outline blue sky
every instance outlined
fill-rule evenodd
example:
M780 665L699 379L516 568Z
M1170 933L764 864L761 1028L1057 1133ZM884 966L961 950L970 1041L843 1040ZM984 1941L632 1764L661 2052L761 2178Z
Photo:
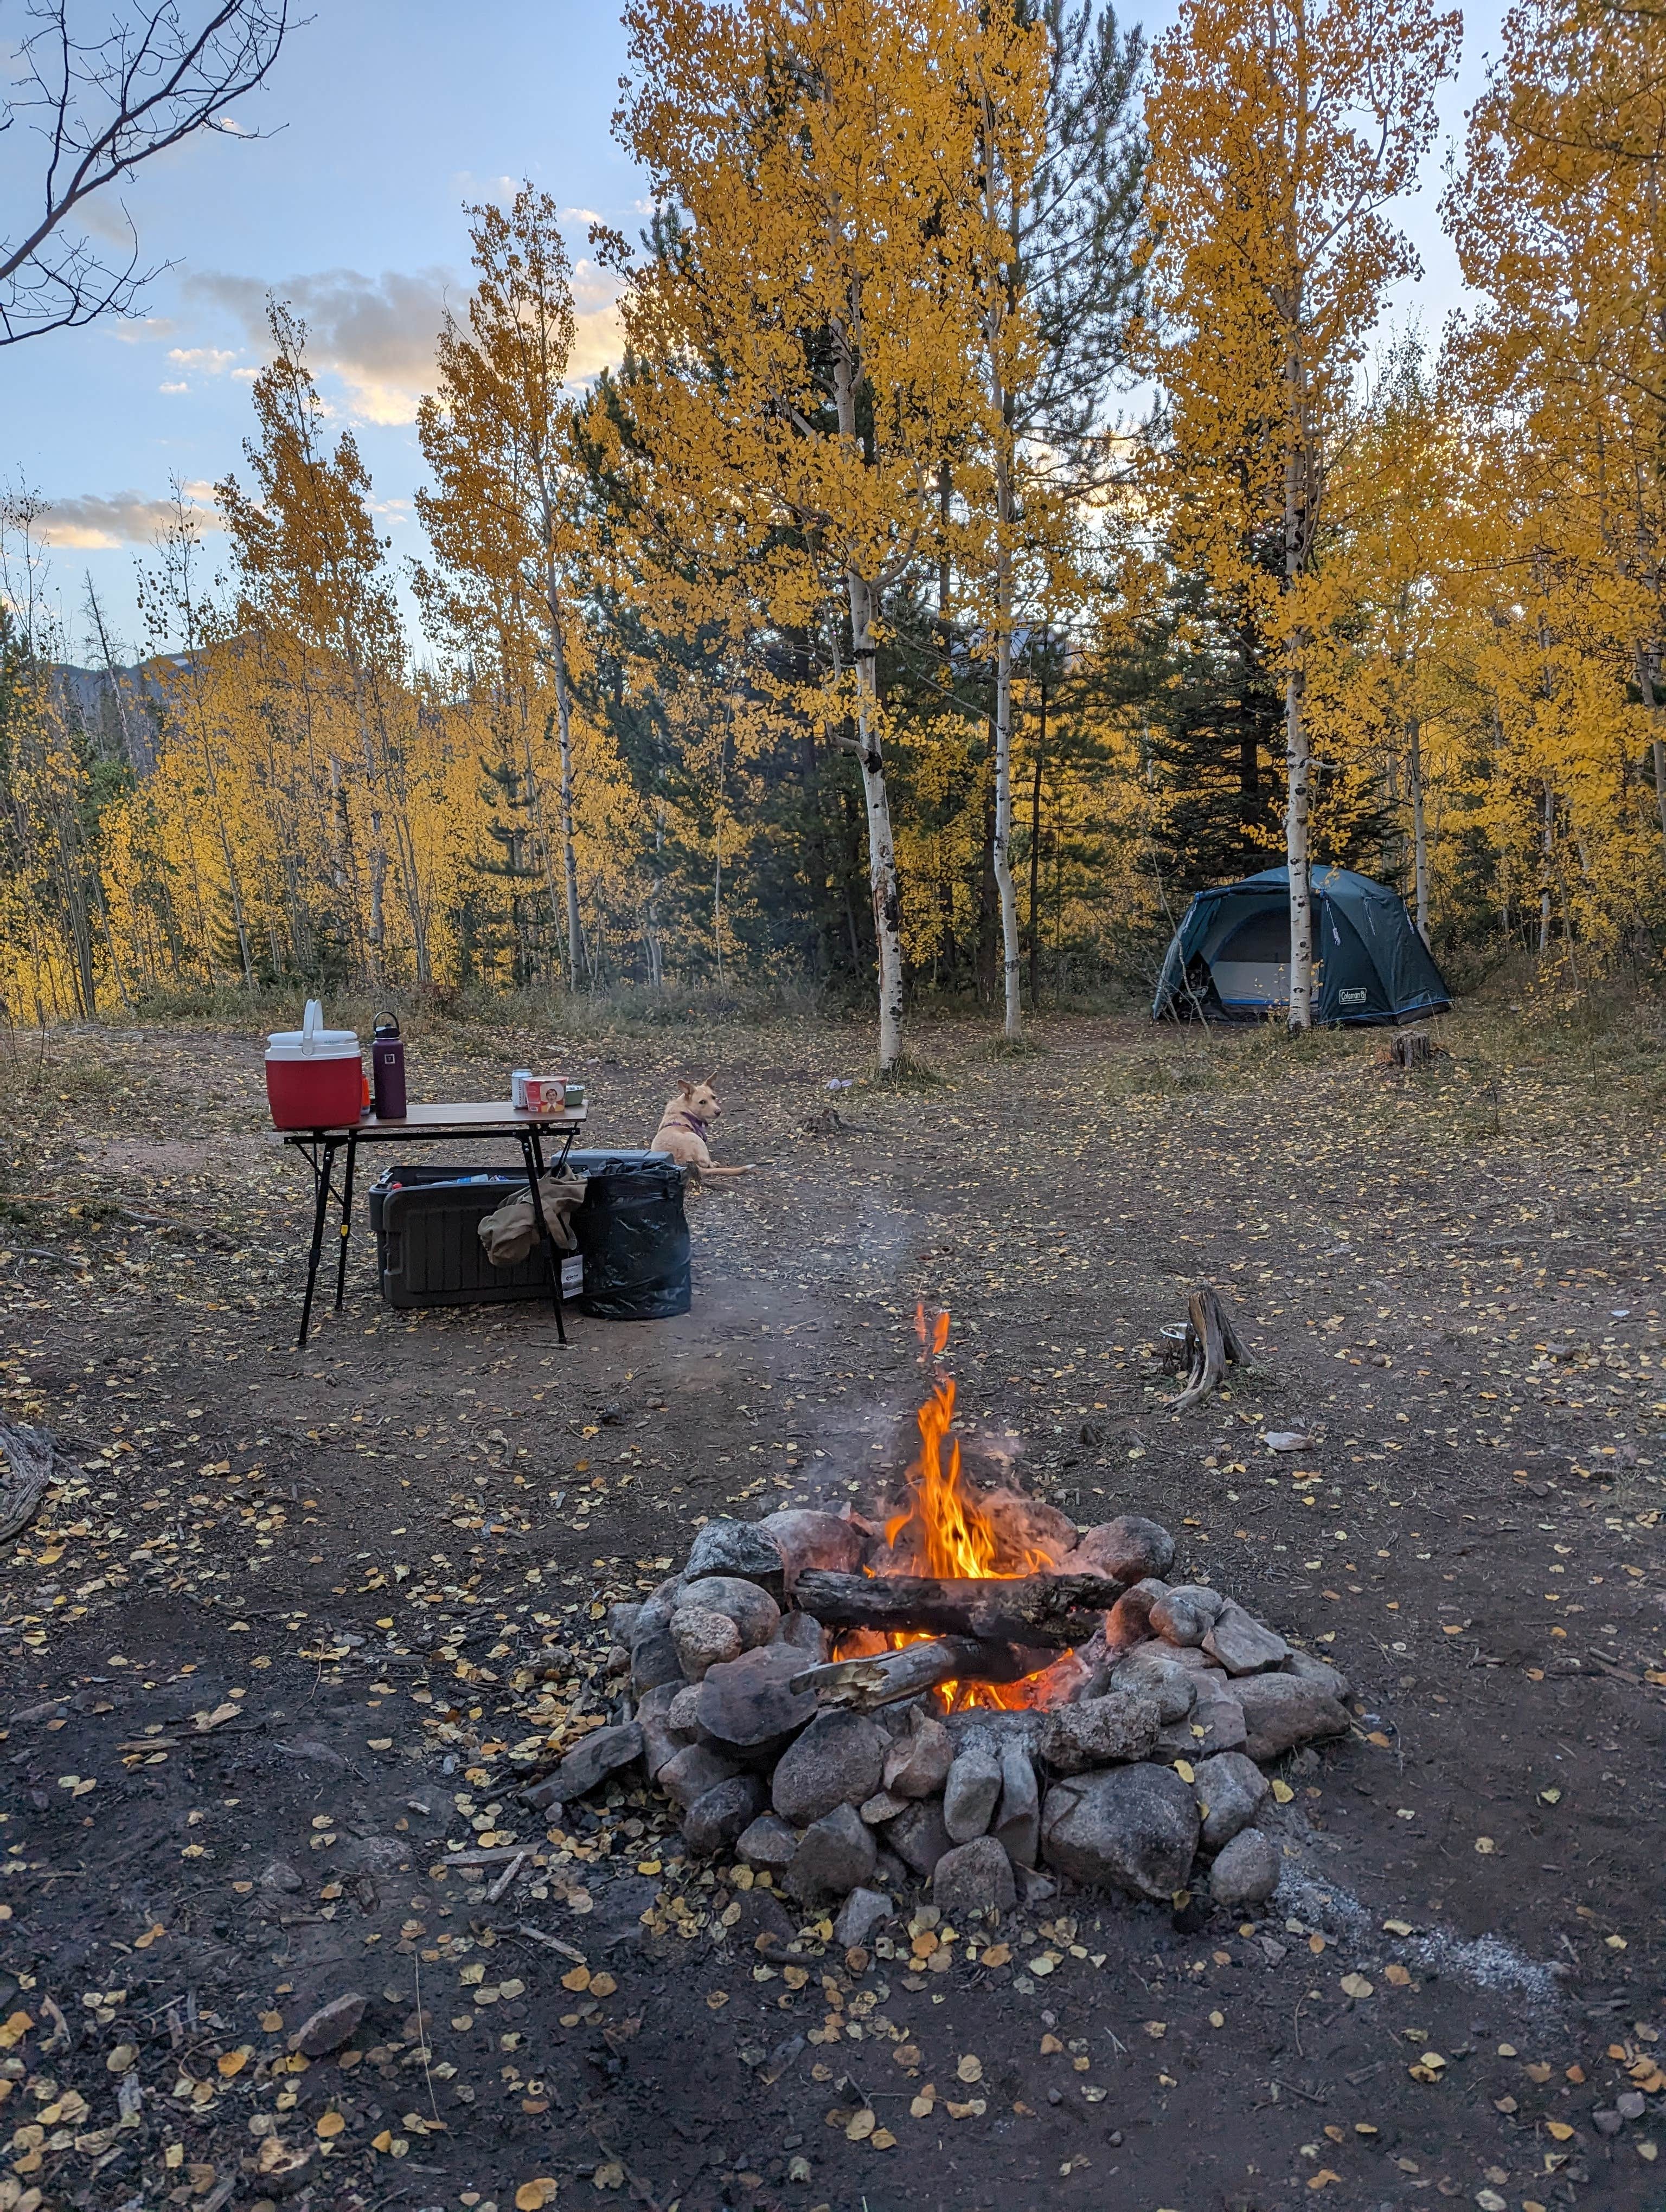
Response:
M591 216L635 234L642 222L641 183L609 133L625 36L611 7L556 0L313 0L313 21L293 33L270 81L236 118L257 139L201 139L147 168L126 195L148 256L178 264L151 288L143 317L0 349L0 477L35 489L50 503L51 579L78 651L83 576L90 572L121 640L139 641L134 574L174 477L203 503L214 480L236 466L252 421L247 387L262 359L262 302L271 289L292 300L313 328L313 362L330 409L359 436L397 560L422 551L410 501L423 475L412 421L444 302L461 303L468 289L465 204L503 195L527 176L571 211L569 241L578 267L581 369L597 368L614 348L611 287L583 258ZM1460 296L1456 265L1437 218L1440 170L1497 37L1495 0L1469 13L1463 70L1442 99L1444 125L1423 195L1404 210L1426 274L1391 303L1396 316L1417 312L1432 331ZM0 171L8 206L23 144L14 130ZM1152 34L1167 27L1169 9L1145 12Z

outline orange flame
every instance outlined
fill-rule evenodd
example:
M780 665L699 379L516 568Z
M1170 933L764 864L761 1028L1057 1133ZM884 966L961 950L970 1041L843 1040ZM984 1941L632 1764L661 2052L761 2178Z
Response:
M893 1559L870 1571L958 1579L1006 1579L1049 1570L1051 1563L1045 1554L1028 1548L1018 1561L1001 1565L1001 1534L964 1477L959 1442L952 1434L957 1388L952 1377L937 1378L916 1417L921 1448L907 1471L908 1500L885 1523L885 1539ZM1041 1675L1008 1685L945 1683L940 1689L946 1707L981 1705L1017 1709L1044 1701ZM922 1304L916 1309L915 1327L926 1364L945 1349L950 1328L950 1315L941 1310L928 1325ZM898 1633L891 1639L894 1649L921 1639L915 1633Z

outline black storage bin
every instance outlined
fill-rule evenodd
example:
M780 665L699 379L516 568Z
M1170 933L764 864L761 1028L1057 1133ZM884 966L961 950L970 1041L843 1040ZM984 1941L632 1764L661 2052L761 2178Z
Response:
M523 1162L469 1170L430 1164L391 1166L371 1187L368 1196L370 1225L375 1235L380 1290L388 1304L402 1309L549 1299L550 1279L542 1249L536 1245L525 1260L510 1267L494 1267L478 1240L478 1223L527 1181ZM628 1172L646 1162L657 1169L672 1165L666 1154L574 1150L563 1172L589 1177ZM559 1254L564 1300L578 1297L586 1274L582 1253Z
M690 1247L683 1202L684 1173L666 1155L635 1155L629 1165L611 1166L592 1176L583 1204L574 1215L574 1226L584 1266L584 1280L579 1310L593 1317L623 1321L669 1318L688 1312L691 1301Z

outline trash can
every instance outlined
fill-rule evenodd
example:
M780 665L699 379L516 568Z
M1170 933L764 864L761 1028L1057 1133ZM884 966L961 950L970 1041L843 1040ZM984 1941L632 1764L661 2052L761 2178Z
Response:
M591 1174L583 1203L572 1218L585 1272L578 1309L590 1317L620 1321L658 1320L687 1313L691 1304L690 1245L683 1200L684 1172L665 1154L647 1154L614 1162Z

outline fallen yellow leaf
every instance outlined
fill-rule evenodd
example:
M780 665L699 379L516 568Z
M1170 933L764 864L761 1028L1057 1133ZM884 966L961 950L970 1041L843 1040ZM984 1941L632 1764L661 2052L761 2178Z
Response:
M555 2200L557 2191L557 2183L553 2178L538 2177L517 2187L514 2202L517 2212L542 2212L542 2209Z
M315 2125L315 2131L320 2138L330 2139L342 2133L346 2124L344 2116L338 2112L331 2110L320 2115Z
M971 2084L981 2082L983 2072L981 2058L975 2055L968 2054L962 2057L957 2063L957 2076L962 2082Z
M1281 1778L1274 1778L1272 1783L1272 1793L1276 1802L1280 1804L1287 1804L1292 1802L1295 1795L1293 1789Z

